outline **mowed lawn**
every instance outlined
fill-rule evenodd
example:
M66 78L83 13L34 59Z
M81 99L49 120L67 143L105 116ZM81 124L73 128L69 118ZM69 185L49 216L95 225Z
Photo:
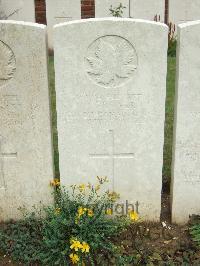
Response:
M171 170L172 148L173 127L174 105L175 83L175 73L176 57L168 57L168 67L167 86L166 109L165 133L164 158L163 175L163 180L165 184L169 185L171 176ZM55 177L59 177L59 168L58 164L59 160L58 147L57 135L56 122L56 100L54 71L53 60L52 55L49 59L49 79L51 94L52 117L53 134L54 148L55 173Z

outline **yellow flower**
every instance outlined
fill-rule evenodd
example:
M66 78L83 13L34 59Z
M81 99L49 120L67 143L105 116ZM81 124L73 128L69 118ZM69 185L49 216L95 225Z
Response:
M98 192L96 191L100 190L100 184L99 184L95 186L95 191Z
M80 192L84 192L86 188L86 185L85 184L81 184L80 186L79 184L79 190Z
M115 192L109 192L108 190L108 198L113 202L118 201L116 200L120 198L119 194L118 194Z
M80 260L77 254L75 254L71 253L70 256L69 256L73 264L77 264L79 261Z
M139 214L138 216L137 212L133 211L129 211L129 216L132 221L137 221L139 218Z
M112 215L112 209L107 209L106 212L107 215Z
M79 218L83 215L85 214L85 208L81 207L79 207L78 210L78 216Z
M92 186L89 182L87 186L90 190L92 187Z
M75 249L73 250L77 251L82 248L82 243L81 245L80 241L74 240L73 239L69 242L71 243L70 249Z
M60 185L60 180L59 179L55 179L51 181L50 180L50 185L54 187L59 187Z
M86 242L82 242L82 253L85 253L83 252L88 253L89 253L90 247Z
M92 209L88 209L87 213L89 217L95 216L94 215L94 213Z
M58 215L61 213L61 209L60 208L56 208L55 210L55 214Z

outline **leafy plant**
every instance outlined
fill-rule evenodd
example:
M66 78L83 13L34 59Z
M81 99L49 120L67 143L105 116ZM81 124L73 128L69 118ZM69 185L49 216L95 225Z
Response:
M115 8L111 5L109 10L111 15L115 17L122 17L123 15L123 11L126 7L121 4L123 3L120 3L118 7L115 7Z
M55 189L55 196L56 202L55 206L50 206L41 211L45 211L45 219L37 213L28 214L24 214L24 218L22 221L9 223L0 230L0 249L11 255L14 260L18 260L28 264L33 263L38 263L41 265L69 265L73 264L80 265L105 265L105 257L109 266L111 261L115 265L123 261L120 246L115 245L112 239L122 232L131 221L137 218L134 213L130 213L130 220L125 217L112 217L112 207L114 203L118 198L118 194L110 191L102 192L102 185L107 182L107 178L98 178L97 185L85 184L71 186L69 189L61 188L59 180L52 181L51 184Z
M200 216L196 215L192 215L190 218L190 224L191 222L190 231L191 235L193 240L196 242L199 247L200 247Z
M22 261L25 263L36 262L41 260L40 255L44 254L43 253L42 237L43 223L42 219L37 215L37 219L35 213L33 213L28 215L24 214L24 219L20 221L16 222L12 221L4 225L0 230L0 249L4 251L7 255L11 254L13 259L16 260Z

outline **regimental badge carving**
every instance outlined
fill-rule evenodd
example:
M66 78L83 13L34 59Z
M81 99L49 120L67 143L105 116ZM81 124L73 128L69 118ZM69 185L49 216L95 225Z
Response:
M135 49L133 45L127 40L119 36L112 35L108 35L99 38L92 43L88 48L87 54L85 58L85 61L87 73L93 81L100 85L104 87L114 87L121 86L131 78L133 77L133 72L137 69L138 61L137 54Z
M0 86L4 85L7 82L11 79L12 79L16 70L16 62L14 54L10 47L2 41L0 41Z

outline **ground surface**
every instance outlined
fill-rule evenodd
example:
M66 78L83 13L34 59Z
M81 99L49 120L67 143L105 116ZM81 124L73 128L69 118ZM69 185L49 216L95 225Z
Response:
M137 258L134 264L126 264L129 265L146 265L150 266L155 265L184 265L182 266L196 265L196 266L200 265L200 251L190 237L188 229L188 226L182 226L170 225L170 227L166 229L159 223L141 223L136 226L132 226L125 232L117 238L114 242L121 246L124 255L133 255ZM20 263L15 263L8 257L2 254L0 256L0 266L6 265L17 266L25 264ZM107 262L105 256L105 266L110 265L112 266L112 264ZM35 264L34 264L34 266L40 266Z
M134 254L135 250L137 250L137 252L141 257L141 259L137 265L200 265L200 251L192 240L189 233L188 226L184 226L170 225L169 227L165 227L161 224L155 223L144 223L139 226L141 230L137 230L137 234L135 242L134 240L136 231L134 227L126 232L122 237L122 242L124 249L127 254Z

